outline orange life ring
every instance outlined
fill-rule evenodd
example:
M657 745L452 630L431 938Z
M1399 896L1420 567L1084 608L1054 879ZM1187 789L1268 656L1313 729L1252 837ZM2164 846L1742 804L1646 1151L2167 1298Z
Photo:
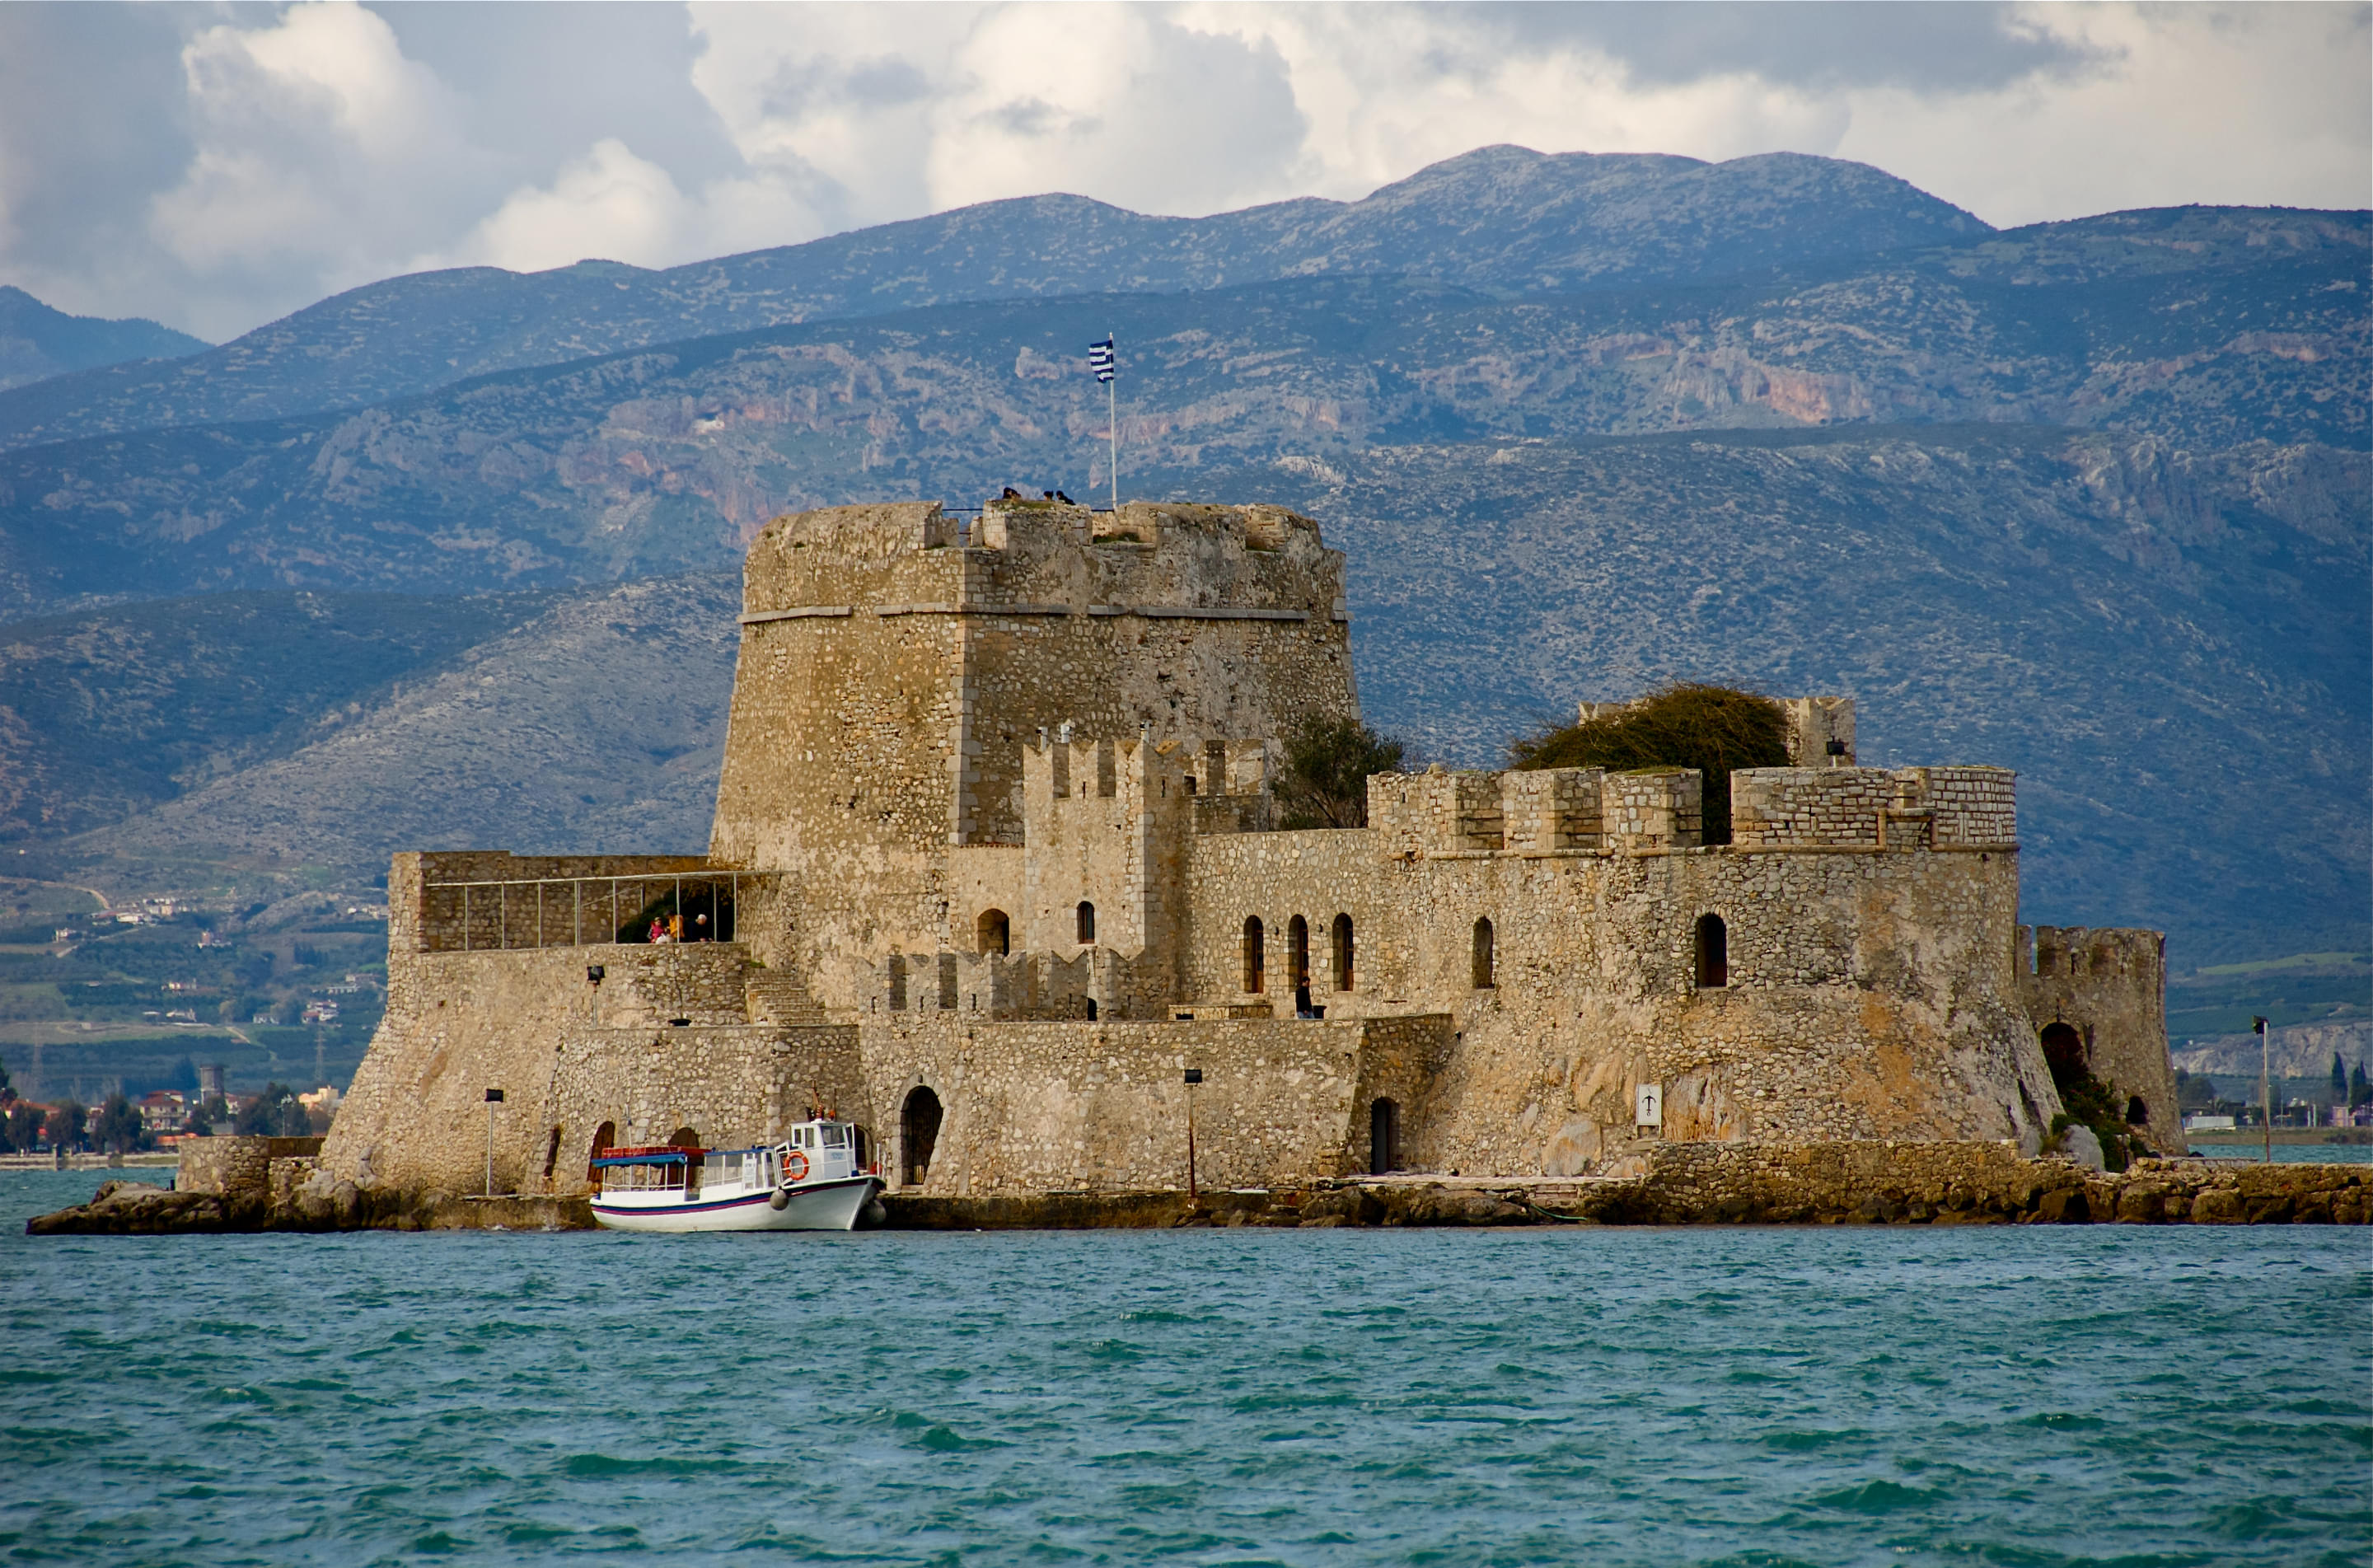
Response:
M807 1176L809 1170L809 1163L803 1153L794 1149L787 1155L784 1164L786 1179L793 1183L803 1181Z

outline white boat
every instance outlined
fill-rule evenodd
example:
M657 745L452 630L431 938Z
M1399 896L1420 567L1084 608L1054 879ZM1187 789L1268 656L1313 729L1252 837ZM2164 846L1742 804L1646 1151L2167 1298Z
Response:
M740 1149L708 1150L665 1146L608 1149L592 1162L602 1184L590 1201L596 1221L606 1228L651 1232L725 1232L786 1230L852 1230L868 1204L885 1185L877 1171L861 1167L859 1133L853 1125L825 1116L793 1127L779 1142Z

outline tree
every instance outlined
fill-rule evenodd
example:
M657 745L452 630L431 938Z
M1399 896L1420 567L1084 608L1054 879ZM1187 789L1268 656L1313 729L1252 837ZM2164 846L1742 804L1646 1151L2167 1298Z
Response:
M0 1107L5 1107L12 1104L18 1096L12 1086L4 1063L0 1063Z
M2369 1081L2365 1064L2361 1059L2355 1069L2351 1078L2348 1104L2353 1109L2373 1103L2373 1081Z
M1280 825L1286 829L1363 827L1367 825L1366 781L1371 775L1402 771L1406 750L1403 743L1377 732L1357 719L1313 719L1286 737L1282 769L1274 790L1280 808Z
M79 1102L69 1099L52 1109L42 1127L42 1135L52 1149L72 1150L80 1147L84 1141L88 1111Z
M119 1091L107 1096L90 1126L91 1141L100 1152L127 1154L146 1145L148 1139L139 1110L132 1105L125 1094Z
M2337 1106L2346 1105L2349 1090L2349 1081L2345 1066L2340 1054L2335 1050L2331 1068L2330 1076L2332 1105Z
M269 1083L260 1095L239 1112L233 1122L233 1131L240 1136L305 1137L311 1132L306 1109L297 1102L294 1091L285 1084L275 1082Z
M43 1109L29 1101L18 1099L7 1106L5 1119L5 1142L0 1144L9 1152L31 1153L40 1141L43 1118Z
M205 1097L191 1115L191 1127L202 1133L216 1125L231 1121L232 1112L223 1096L216 1094Z
M1787 718L1779 702L1747 690L1681 681L1668 685L1612 713L1567 726L1547 728L1510 743L1509 766L1521 770L1596 766L1617 771L1662 766L1697 769L1701 775L1702 841L1712 845L1731 840L1730 775L1734 769L1787 766Z

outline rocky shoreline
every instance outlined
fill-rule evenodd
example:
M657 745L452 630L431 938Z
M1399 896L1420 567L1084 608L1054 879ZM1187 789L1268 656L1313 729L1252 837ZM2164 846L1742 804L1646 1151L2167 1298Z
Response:
M2122 1173L2103 1173L2063 1158L2024 1159L2007 1143L1837 1143L1794 1146L1679 1142L1654 1147L1630 1175L1582 1178L1462 1177L1414 1174L1317 1180L1299 1188L1240 1191L1087 1191L972 1197L888 1194L884 1228L913 1230L1141 1228L1247 1225L1270 1228L1452 1227L1532 1225L2180 1223L2373 1223L2373 1164L2145 1159ZM594 1223L585 1197L518 1195L486 1198L326 1183L312 1167L311 1153L256 1148L185 1173L193 1190L111 1180L88 1202L29 1221L34 1235L592 1229Z

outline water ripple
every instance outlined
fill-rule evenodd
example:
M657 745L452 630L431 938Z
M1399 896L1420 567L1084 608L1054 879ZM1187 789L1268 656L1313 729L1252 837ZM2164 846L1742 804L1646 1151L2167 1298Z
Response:
M1176 1233L660 1238L528 1234L191 1238L23 1238L22 1215L79 1197L97 1176L0 1177L0 1562L602 1562L663 1556L688 1563L1362 1565L1690 1562L1714 1565L2363 1563L2373 1552L2366 1500L2373 1269L2362 1231L2206 1229Z

